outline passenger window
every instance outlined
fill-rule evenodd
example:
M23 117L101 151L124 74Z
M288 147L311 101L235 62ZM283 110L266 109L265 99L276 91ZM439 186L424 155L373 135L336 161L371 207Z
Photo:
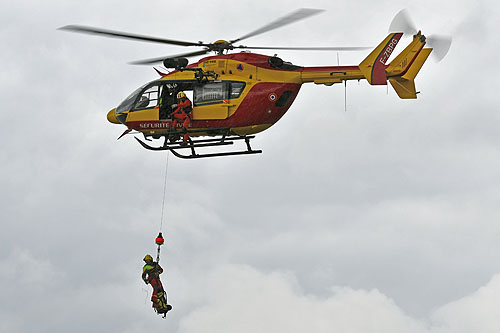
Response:
M213 82L194 86L194 93L193 91L195 105L204 105L221 103L228 98L228 91L226 82Z
M243 82L231 82L230 85L231 85L230 98L233 99L239 98L245 86L245 83Z

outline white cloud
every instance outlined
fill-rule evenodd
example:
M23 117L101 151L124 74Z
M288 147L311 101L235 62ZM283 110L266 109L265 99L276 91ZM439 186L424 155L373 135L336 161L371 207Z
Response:
M472 294L450 303L436 310L432 316L433 326L432 333L442 333L446 332L461 333L475 332L488 333L495 333L500 331L500 318L498 315L500 308L500 275L496 275L485 285Z
M2 289L0 293L4 294L12 292L14 286L22 290L29 290L31 293L36 292L40 292L48 288L52 288L65 279L65 273L58 270L49 260L36 258L30 251L26 249L22 250L18 248L8 254L9 256L0 261L0 266L4 268L0 272L0 285ZM31 242L27 237L23 242Z
M206 283L204 296L206 303L183 319L180 324L179 333L197 332L202 329L210 331L225 332L298 332L311 331L320 333L333 331L352 332L380 331L387 332L419 332L420 324L403 314L394 302L376 290L367 291L348 288L337 288L324 298L306 294L299 288L291 273L276 272L265 274L247 266L227 266L212 273Z
M344 332L348 333L375 332L443 333L462 332L498 332L500 321L497 314L500 303L500 276L496 275L488 284L469 296L443 306L431 314L430 318L411 318L391 299L376 289L366 290L347 287L335 287L328 293L320 297L304 293L291 273L281 272L263 273L251 267L233 265L219 268L211 272L197 288L203 292L199 297L203 300L201 305L182 319L179 325L178 333L188 333L201 331L222 332L316 332Z

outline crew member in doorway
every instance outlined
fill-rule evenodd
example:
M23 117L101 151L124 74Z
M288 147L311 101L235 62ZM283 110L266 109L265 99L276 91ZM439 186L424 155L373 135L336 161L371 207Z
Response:
M165 85L162 90L159 106L159 118L160 120L165 119L167 119L168 115L171 114L172 106L175 102L175 93L173 89L173 88L168 85Z
M177 94L178 104L173 104L171 108L176 109L172 112L174 119L172 123L172 127L175 131L178 122L182 122L183 125L184 135L183 139L186 144L189 139L189 136L187 132L189 126L192 119L192 106L191 102L183 91L181 91Z

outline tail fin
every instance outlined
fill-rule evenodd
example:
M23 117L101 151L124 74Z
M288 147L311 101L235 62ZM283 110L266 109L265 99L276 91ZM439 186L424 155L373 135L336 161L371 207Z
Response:
M413 99L417 98L414 80L419 71L431 52L432 48L423 48L425 44L425 37L420 32L415 35L413 40L388 66L386 70L390 82L400 98L405 99Z
M401 33L391 33L360 63L359 68L370 84L375 85L387 85L386 63L400 39L403 34Z

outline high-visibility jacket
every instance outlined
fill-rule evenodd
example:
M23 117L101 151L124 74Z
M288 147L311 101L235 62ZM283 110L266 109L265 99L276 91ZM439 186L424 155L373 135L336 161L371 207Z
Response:
M159 277L159 274L163 273L163 271L162 267L158 264L154 262L151 264L146 263L143 268L142 279L146 282L151 282L151 280Z

